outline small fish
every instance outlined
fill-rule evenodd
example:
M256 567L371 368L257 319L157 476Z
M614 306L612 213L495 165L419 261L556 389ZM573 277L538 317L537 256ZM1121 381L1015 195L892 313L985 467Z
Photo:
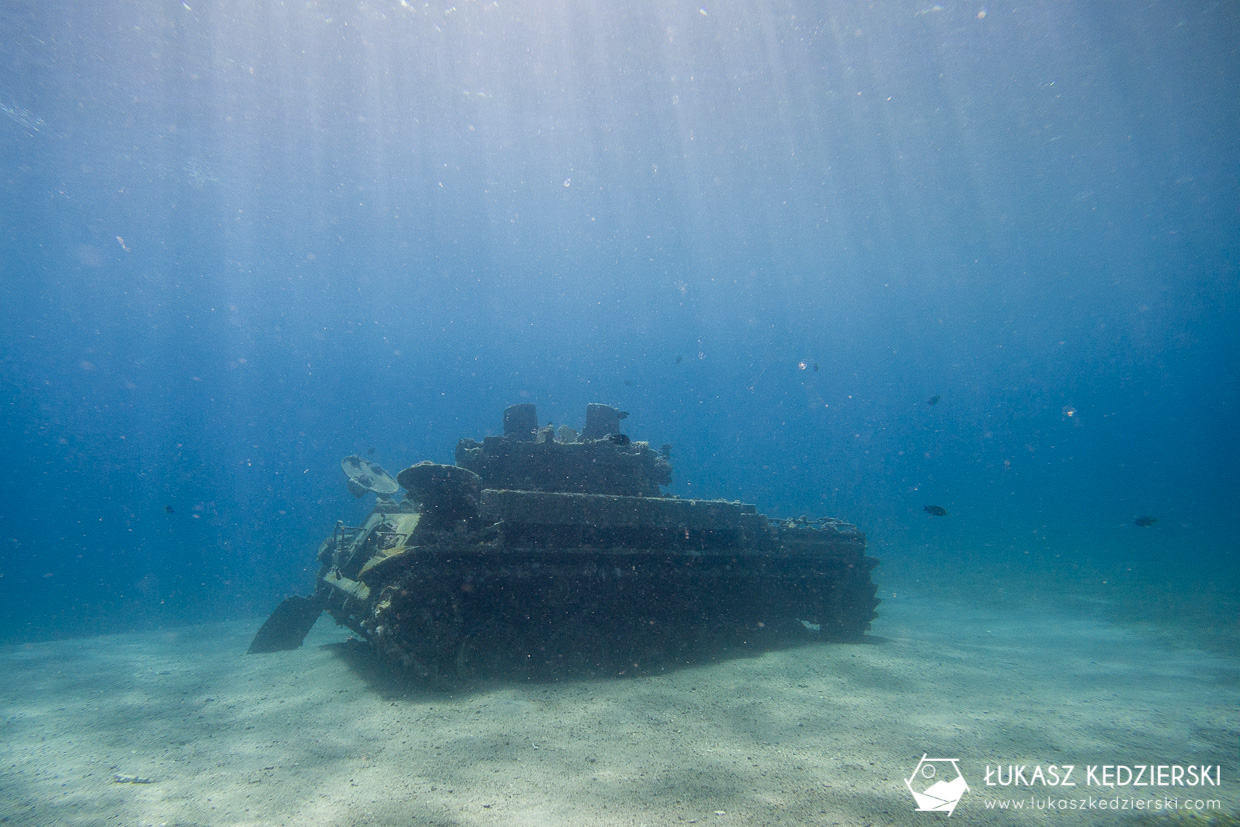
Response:
M681 364L683 361L683 355L677 355L675 360L675 364Z
M813 363L812 366L812 370L815 372L819 372L819 366L817 363Z
M624 379L622 383L626 386L632 386L632 380L628 379Z
M374 454L376 449L374 447L370 447L369 449L368 447L368 455L372 455Z
M166 513L170 514L174 513L174 508L169 504L164 505L164 509Z
M1134 519L1133 524L1139 527L1149 527L1157 523L1157 518L1142 515Z
M926 404L930 406L936 405L940 400L940 395L935 395L927 400Z
M923 510L930 515L940 517L947 516L948 512L943 507L936 505L926 505Z
M113 775L112 779L113 783L136 784L149 784L154 783L154 779L134 775L122 774L118 773Z

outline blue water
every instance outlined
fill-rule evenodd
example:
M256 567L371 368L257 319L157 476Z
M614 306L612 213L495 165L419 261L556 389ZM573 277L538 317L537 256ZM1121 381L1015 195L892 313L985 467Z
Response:
M616 2L100 2L9 2L0 14L0 302L0 640L17 641L264 615L285 593L309 591L318 539L364 509L344 489L339 458L357 451L395 471L424 458L448 463L457 438L497 432L505 405L535 401L543 420L580 426L587 401L623 407L632 437L673 445L676 495L744 499L773 514L832 514L860 525L880 558L880 591L973 585L1079 590L1174 619L1176 604L1224 608L1204 625L1232 625L1240 528L1240 209L1239 6L1232 3L892 2Z

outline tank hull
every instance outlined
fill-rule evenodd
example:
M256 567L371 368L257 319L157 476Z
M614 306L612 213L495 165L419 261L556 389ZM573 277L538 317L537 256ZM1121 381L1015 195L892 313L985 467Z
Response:
M856 640L868 629L878 603L870 574L877 561L865 554L865 537L850 526L836 522L815 527L771 524L751 506L729 502L482 490L481 526L465 533L409 531L410 546L365 539L378 531L401 537L399 517L382 517L356 538L341 538L346 554L328 553L320 579L328 612L368 640L382 657L435 680L462 680L498 674L521 677L641 673L734 652L800 640ZM376 549L352 578L339 576L339 562L358 543Z

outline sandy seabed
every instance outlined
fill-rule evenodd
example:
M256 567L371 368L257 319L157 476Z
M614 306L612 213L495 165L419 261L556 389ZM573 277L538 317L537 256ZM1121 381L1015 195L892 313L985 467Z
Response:
M345 633L323 617L301 650L264 656L242 655L259 621L19 646L0 650L0 823L27 825L457 825L1068 824L1193 823L1185 802L1215 799L1228 814L1240 807L1237 749L1240 663L1148 631L1081 613L979 609L962 602L886 596L866 644L815 644L631 678L489 685L448 693L378 680L344 654ZM1110 789L1085 785L1085 766L1221 764L1220 786ZM952 816L919 812L905 783L924 755L958 760L969 787ZM1076 765L1076 788L1006 788L985 784L986 768ZM1176 800L1177 813L1039 810L1031 802ZM1022 801L1024 810L998 810L1001 801Z

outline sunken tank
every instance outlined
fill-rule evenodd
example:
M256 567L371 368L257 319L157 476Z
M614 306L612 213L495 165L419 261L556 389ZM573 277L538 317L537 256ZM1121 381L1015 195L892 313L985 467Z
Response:
M775 520L740 502L682 499L660 493L671 482L670 446L653 451L647 442L631 440L620 427L626 413L605 405L588 405L584 430L539 428L534 405L522 404L504 411L504 435L459 441L453 466L422 462L402 470L395 480L376 464L356 456L341 461L354 495L377 494L373 510L360 527L339 524L317 551L320 566L312 596L286 598L257 633L251 653L297 648L322 610L361 636L380 657L428 679L454 681L482 676L529 677L592 674L632 674L802 639L856 640L869 628L879 602L870 572L879 561L865 554L865 536L854 526L831 518Z

